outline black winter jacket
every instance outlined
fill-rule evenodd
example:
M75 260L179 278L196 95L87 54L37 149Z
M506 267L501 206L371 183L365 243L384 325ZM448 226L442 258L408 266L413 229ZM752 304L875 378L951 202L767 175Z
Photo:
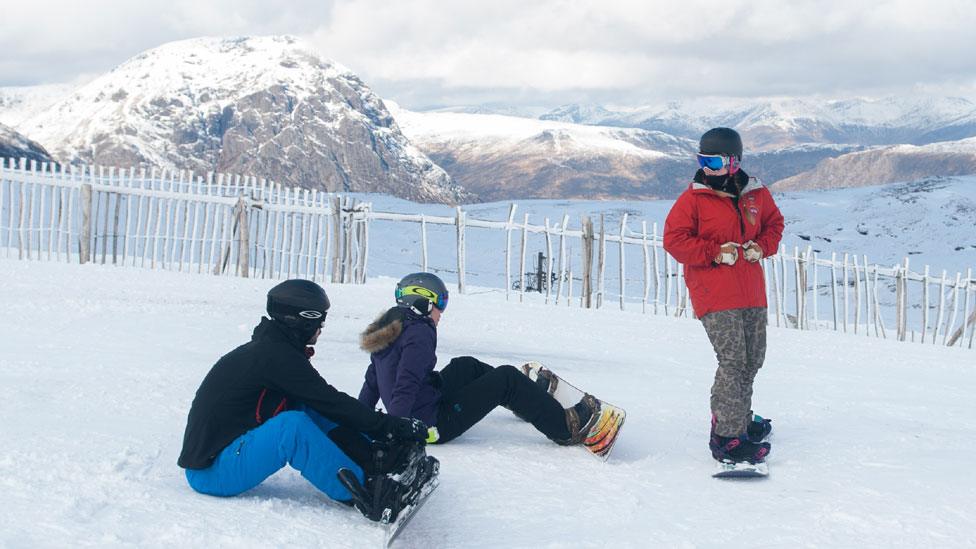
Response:
M282 411L304 404L340 425L378 437L390 429L392 418L374 410L328 384L313 367L305 354L305 350L274 321L264 318L254 330L251 341L223 356L210 370L197 392L191 406L178 465L188 469L203 469L209 467L220 452L235 439Z

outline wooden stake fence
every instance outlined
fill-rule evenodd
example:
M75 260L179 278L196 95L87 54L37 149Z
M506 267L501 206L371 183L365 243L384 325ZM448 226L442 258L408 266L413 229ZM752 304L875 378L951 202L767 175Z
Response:
M641 223L639 232L632 232L626 213L609 235L603 214L598 235L590 218L583 216L579 230L570 229L568 214L556 225L545 218L542 225L531 225L526 213L521 223L515 224L516 205L512 203L506 220L492 221L473 219L459 206L451 217L374 212L369 204L316 191L283 188L270 181L211 173L203 177L175 170L63 166L9 161L0 163L0 247L5 258L89 263L273 279L304 277L336 283L364 283L368 275L372 220L420 224L421 269L430 270L428 232L431 225L454 226L458 291L466 292L467 246L471 230L505 230L505 295L512 291L512 230L520 229L519 300L527 300L525 277L530 233L544 238L545 303L574 302L574 282L580 281L579 305L600 308L608 303L606 272L608 242L617 254L617 307L625 309L629 301L639 301L643 313L692 316L682 267L663 251L657 224ZM885 319L895 319L894 339L971 348L976 337L976 285L971 270L952 279L945 271L933 277L929 265L920 273L911 272L908 259L889 268L870 264L866 256L846 254L823 259L810 246L762 259L771 318L777 325L809 330L825 328L887 338ZM626 257L630 246L640 246L642 265L629 272ZM632 277L642 278L641 296L628 297L627 284ZM580 278L574 278L573 240L579 237ZM820 269L829 269L829 291L821 302ZM822 307L831 308L824 319Z

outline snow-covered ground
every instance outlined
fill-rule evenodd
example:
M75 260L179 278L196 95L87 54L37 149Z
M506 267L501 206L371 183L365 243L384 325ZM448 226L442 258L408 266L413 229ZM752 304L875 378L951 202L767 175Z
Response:
M766 366L757 379L755 410L776 420L769 478L758 482L733 482L710 479L711 459L707 451L708 395L715 358L697 321L606 310L555 309L538 303L508 304L498 292L474 290L454 297L439 329L440 361L468 353L497 364L539 359L576 384L628 410L628 422L612 458L604 465L577 449L556 446L504 410L498 410L456 442L429 450L442 462L442 486L397 543L404 547L732 547L964 547L976 545L976 483L971 474L976 357L971 350L899 343L832 333L771 329ZM0 546L369 547L381 544L381 534L354 511L329 502L293 471L285 470L242 497L222 499L198 495L188 488L176 463L190 400L207 370L220 355L248 339L272 282L98 266L81 266L0 259L0 419L0 482L5 498L0 520ZM357 348L357 334L392 300L392 279L375 279L362 286L326 286L334 305L313 363L337 388L357 392L368 356Z

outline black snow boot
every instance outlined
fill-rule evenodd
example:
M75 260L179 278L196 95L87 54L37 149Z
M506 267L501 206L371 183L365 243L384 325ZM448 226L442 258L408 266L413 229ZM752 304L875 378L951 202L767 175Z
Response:
M771 433L772 429L771 424L771 420L754 414L752 420L747 427L747 435L749 440L754 443L759 443L767 439Z
M714 459L724 462L733 463L748 462L754 464L764 462L766 457L771 452L771 446L768 442L758 443L751 442L746 434L735 437L724 437L713 434L710 438L709 446Z

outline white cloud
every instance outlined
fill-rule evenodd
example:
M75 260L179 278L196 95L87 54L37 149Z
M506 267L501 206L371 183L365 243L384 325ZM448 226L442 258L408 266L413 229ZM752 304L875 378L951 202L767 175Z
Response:
M43 0L11 6L0 23L0 84L66 80L78 73L107 70L142 50L167 41L200 35L291 33L307 38L325 55L349 67L384 94L410 107L494 99L551 104L568 100L634 103L646 100L707 95L752 95L857 93L917 87L971 89L976 73L971 51L976 51L976 13L970 2L955 0L858 2L834 0L794 0L578 1L566 0L450 2L431 0L306 1L270 4L253 0L123 2L103 0L75 4Z

